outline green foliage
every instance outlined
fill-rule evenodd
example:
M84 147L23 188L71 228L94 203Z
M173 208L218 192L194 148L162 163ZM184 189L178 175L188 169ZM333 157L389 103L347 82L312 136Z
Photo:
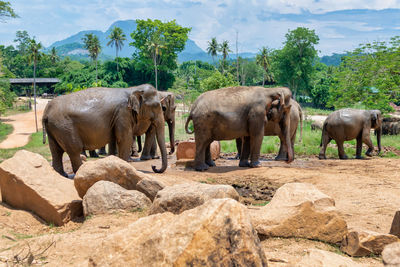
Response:
M13 130L13 127L11 125L3 123L0 122L0 142L1 142L5 139L7 135L11 134Z
M286 41L283 49L274 51L273 56L273 71L278 83L288 86L292 91L295 96L299 94L308 95L310 92L310 87L311 77L314 71L314 64L317 57L317 51L314 46L319 43L319 37L316 35L314 30L309 30L308 28L298 27L297 29L290 31L285 35Z
M6 109L12 107L12 105L14 101L16 96L14 92L10 91L10 85L7 79L4 80L0 79L0 115L5 112Z
M376 41L372 43L363 44L352 52L342 59L342 62L335 77L336 79L335 86L330 88L330 96L328 104L336 108L340 108L360 103L368 109L378 109L385 112L392 111L388 103L392 101L398 104L400 103L400 35L392 38L389 42L384 42Z
M219 45L216 39L216 37L214 37L211 39L212 40L208 42L207 53L212 56L214 62L214 58L217 56L219 49Z
M217 71L215 71L211 76L205 79L200 82L200 87L203 92L225 87L233 86L237 85L236 79L235 78L232 74L228 73L224 75Z
M326 66L325 64L318 62L315 66L316 71L313 74L312 78L310 94L311 100L314 106L318 108L325 108L329 99L330 95L330 88L334 86L334 67L330 66Z
M263 47L259 52L256 57L256 63L264 69L262 85L264 86L266 80L269 82L273 82L274 80L273 75L271 71L271 62L270 64L271 59L270 58L271 50L266 47Z
M10 2L4 1L0 1L0 22L7 18L17 18L18 16L14 11L11 6Z

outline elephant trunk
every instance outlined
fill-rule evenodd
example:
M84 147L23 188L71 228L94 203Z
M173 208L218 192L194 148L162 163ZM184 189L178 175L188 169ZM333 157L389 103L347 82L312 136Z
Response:
M175 120L173 119L174 120L170 120L167 122L169 129L170 146L171 149L169 153L169 154L173 154L175 150L175 141L174 137L175 125Z
M291 140L290 121L290 107L289 107L285 115L284 123L283 132L285 143L285 144L287 148L288 155L287 162L288 163L292 162L294 159L294 153L292 144Z
M162 119L163 120L159 120L155 123L156 129L156 136L158 145L161 152L162 163L162 167L159 169L156 168L156 166L152 166L153 171L156 173L162 173L166 170L167 166L167 154L166 150L165 139L164 120Z
M377 137L378 151L378 155L381 151L381 140L382 130L382 126L380 126L376 131Z

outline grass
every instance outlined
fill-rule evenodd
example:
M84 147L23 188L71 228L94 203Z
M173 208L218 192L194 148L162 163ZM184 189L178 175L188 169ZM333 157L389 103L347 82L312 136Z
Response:
M7 135L11 134L13 130L13 127L11 125L3 123L0 122L0 142L1 142L5 139Z
M313 108L309 107L304 107L306 108L302 108L304 114L309 115L326 115L326 116L330 114L331 112L332 114L332 110L320 109Z
M32 109L30 109L26 106L24 105L22 106L14 107L6 110L2 116L6 117L7 116L15 115L17 114L24 113L32 111Z

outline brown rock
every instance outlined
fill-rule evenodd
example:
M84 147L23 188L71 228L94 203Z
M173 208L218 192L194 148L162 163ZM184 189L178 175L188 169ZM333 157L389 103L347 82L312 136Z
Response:
M400 242L395 242L384 247L384 249L382 253L382 257L384 265L388 267L399 267L400 265Z
M158 192L158 191L162 190L165 186L165 184L160 181L149 176L150 177L147 177L138 182L135 189L143 193L149 198L153 201Z
M109 213L116 210L142 210L148 208L151 204L150 199L140 192L135 190L127 190L115 183L107 181L99 181L89 188L89 189L85 195L82 203L85 216L97 214L104 214Z
M355 262L351 259L334 253L322 250L316 249L309 249L306 256L302 258L302 259L296 266L300 267L305 266L315 266L336 267L361 267L362 265Z
M72 167L71 162L69 156L65 153L63 156L62 160L63 166L65 173L70 174L70 175L74 173ZM87 158L83 155L81 153L80 157L83 163L87 161Z
M184 159L194 159L195 157L196 150L195 143L192 139L188 141L183 141L178 144L177 149L176 156L177 160ZM212 159L215 160L219 158L220 152L220 145L219 141L213 141L210 146L210 150Z
M267 261L259 240L251 224L245 208L239 203L231 199L215 199L207 202L202 206L184 212L178 216L171 213L158 214L142 218L124 229L102 240L89 261L91 266L267 266Z
M49 223L53 223L58 226L60 226L72 219L76 217L82 216L82 203L75 189L72 181L58 174L52 167L45 158L38 154L24 150L16 151L14 156L0 164L0 186L2 193L2 201L7 203L15 208L32 211Z
M192 209L203 204L210 199L225 198L230 198L235 200L239 200L239 195L233 187L229 185L212 185L200 183L185 183L166 187L162 190L158 192L149 212L151 214L167 212L171 212L175 214L179 214L186 210Z
M394 218L392 222L391 228L389 233L398 237L399 239L400 237L400 211L397 211L395 214Z
M74 181L75 187L80 197L83 198L89 188L98 181L102 180L109 181L116 183L128 190L132 190L136 188L136 184L141 180L147 176L147 175L137 170L127 162L115 156L108 156L108 157L101 159L93 161L89 161L85 163L80 167L75 176Z
M269 237L299 237L324 241L332 243L337 243L341 241L343 237L347 232L347 225L345 221L336 210L334 200L320 191L312 184L304 183L288 183L279 188L268 205L259 208L253 207L249 209L252 222L259 235Z
M349 255L354 256L367 256L373 254L377 255L381 254L385 246L394 242L398 242L399 240L396 236L388 234L382 234L371 231L359 230L357 231L350 231L345 237L342 242L340 249Z

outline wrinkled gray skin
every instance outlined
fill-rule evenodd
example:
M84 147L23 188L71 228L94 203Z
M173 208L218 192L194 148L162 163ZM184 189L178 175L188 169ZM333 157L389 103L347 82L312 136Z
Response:
M290 99L288 106L284 107L281 102L275 100L272 104L271 108L267 115L267 121L264 126L264 136L278 136L280 139L280 147L279 152L275 159L279 161L288 161L288 153L285 135L287 129L289 126L289 133L291 138L291 142L292 150L294 150L294 145L296 137L297 129L300 121L300 141L301 143L303 126L302 123L302 110L300 105L294 99ZM240 158L240 156L242 149L242 138L236 139L236 144L238 151L236 158ZM289 117L289 121L285 121L288 119Z
M246 136L244 148L241 159L239 166L257 167L260 165L259 158L261 145L264 134L264 122L274 100L280 99L287 104L291 97L291 91L287 88L280 88L266 89L262 87L249 87L239 86L237 87L229 87L206 92L199 96L192 106L190 113L185 125L186 132L190 134L188 130L188 125L191 120L193 121L196 147L196 152L194 165L197 171L203 171L216 164L211 160L210 145L213 140L230 140ZM287 149L289 153L288 163L293 160L293 152L290 142L290 138L289 131L287 131L286 140L288 145ZM250 163L246 160L250 157Z
M164 172L167 167L167 156L164 138L164 120L160 100L154 87L148 84L129 88L91 88L67 95L60 96L49 102L45 109L42 120L43 124L44 143L45 141L45 131L47 131L54 169L61 174L65 175L62 163L62 156L65 151L71 159L73 171L76 172L82 163L80 153L84 150L93 150L109 144L116 144L118 149L118 157L130 162L130 151L133 140L132 136L142 134L148 129L150 125L154 125L157 133L157 138L162 156L162 166L160 170L152 166L154 172ZM110 153L115 152L115 145L110 145Z
M368 110L346 109L341 109L330 114L325 121L322 129L321 146L319 157L319 159L326 159L325 153L327 145L332 139L336 141L338 148L339 159L346 159L348 158L344 151L343 142L355 139L357 140L356 149L356 158L361 160L362 143L365 143L368 147L366 154L367 156L371 156L374 149L370 136L370 130L375 128L377 136L378 150L380 154L381 148L382 120L382 113L378 110Z
M173 93L169 92L165 92L159 91L158 94L161 100L161 105L163 110L164 118L168 125L169 130L169 134L170 144L171 149L169 153L170 154L174 153L175 149L175 141L174 137L175 125L175 108L176 110L175 101L175 97ZM150 127L146 133L145 141L142 154L140 158L142 160L147 160L156 158L160 158L156 154L157 149L155 139L155 131L154 127Z

